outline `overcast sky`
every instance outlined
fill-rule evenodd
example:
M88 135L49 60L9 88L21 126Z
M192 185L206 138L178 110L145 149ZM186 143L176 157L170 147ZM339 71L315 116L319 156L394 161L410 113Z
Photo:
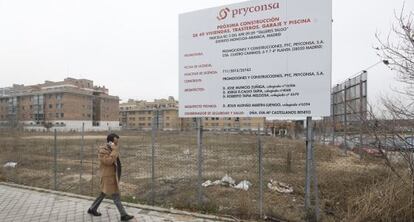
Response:
M119 96L123 100L130 98L152 100L156 98L164 98L170 95L178 98L178 14L185 12L232 3L241 2L236 0L180 0L176 1L96 0L0 0L0 87L10 86L14 83L25 84L34 84L41 83L45 80L59 81L67 77L94 79L95 84L108 86L111 94ZM394 19L394 9L398 11L403 5L404 0L333 0L333 64L332 83L336 84L378 61L374 47L376 43L374 35L377 32L387 34ZM371 101L381 94L387 94L394 81L395 74L386 67L381 64L369 70L369 94ZM404 2L406 10L414 11L414 0Z

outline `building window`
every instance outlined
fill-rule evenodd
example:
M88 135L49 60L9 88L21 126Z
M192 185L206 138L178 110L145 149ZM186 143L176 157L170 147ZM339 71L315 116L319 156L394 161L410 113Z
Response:
M53 105L51 104L49 104L49 109L52 109L53 107Z
M59 118L59 113L56 113L56 118Z
M61 118L64 118L64 113L62 113L60 114Z

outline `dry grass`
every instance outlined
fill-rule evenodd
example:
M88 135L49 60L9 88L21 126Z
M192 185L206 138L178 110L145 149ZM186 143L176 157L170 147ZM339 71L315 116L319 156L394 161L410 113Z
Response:
M365 187L359 196L354 196L348 200L347 205L349 209L345 217L344 221L412 221L413 218L411 201L412 195L412 190L410 185L404 183L393 175L391 175L383 181L374 182L371 186Z
M201 208L196 205L197 181L197 160L196 137L195 132L163 132L158 135L155 156L155 204L160 206L199 211L223 215L230 215L245 219L257 219L259 194L258 159L256 142L257 136L248 134L242 135L206 133L204 137L204 180L216 180L228 174L238 182L247 179L254 185L247 192L224 187L215 186L204 188L204 204ZM362 160L357 156L351 154L345 157L337 148L321 145L315 147L322 217L324 221L375 221L395 217L404 221L407 217L396 215L406 215L406 205L400 210L386 208L386 204L404 203L408 197L407 190L398 185L380 160L367 158ZM304 206L305 149L304 142L270 137L262 137L264 148L265 214L272 217L293 221L304 221ZM10 161L18 161L17 169L1 169L0 179L28 185L53 189L54 164L53 159L53 137L51 133L47 134L13 133L3 132L3 141L0 145L0 165ZM151 159L151 133L137 132L121 132L121 154L123 166L121 189L124 199L131 202L150 203L151 191L150 169ZM80 134L58 134L58 150L57 173L58 189L71 192L79 193L80 153ZM97 147L105 141L105 134L92 133L86 136L83 157L82 194L95 195L99 191L97 171ZM282 194L270 191L265 185L272 179L291 184L295 191L291 194ZM290 171L287 166L289 152L291 152ZM395 192L390 192L393 185ZM385 199L382 195L390 195Z

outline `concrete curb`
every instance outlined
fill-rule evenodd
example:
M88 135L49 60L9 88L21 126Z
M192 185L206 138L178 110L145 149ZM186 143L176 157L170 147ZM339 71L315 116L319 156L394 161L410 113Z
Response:
M197 213L188 212L179 210L171 209L164 208L132 203L122 202L125 206L137 208L144 210L148 210L157 212L173 214L187 216L196 217L196 218L212 220L217 221L227 221L231 222L238 221L242 221L234 218L232 218L215 216ZM93 197L64 192L57 191L46 189L22 185L11 183L4 182L0 182L0 185L3 185L11 187L24 189L29 190L46 193L69 197L89 200L93 201L95 198ZM109 203L113 202L105 198L104 202Z

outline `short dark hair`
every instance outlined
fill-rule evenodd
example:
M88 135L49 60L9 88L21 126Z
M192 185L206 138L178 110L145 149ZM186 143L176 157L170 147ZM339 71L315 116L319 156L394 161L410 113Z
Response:
M112 133L108 135L107 138L107 142L114 142L114 138L115 138L119 139L120 137L116 134L114 133Z

